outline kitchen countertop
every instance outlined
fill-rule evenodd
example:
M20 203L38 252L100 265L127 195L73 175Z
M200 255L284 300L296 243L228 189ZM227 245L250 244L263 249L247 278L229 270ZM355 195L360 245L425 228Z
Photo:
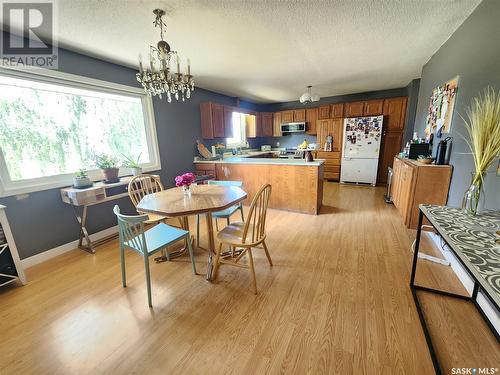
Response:
M194 163L204 163L227 164L258 164L281 165L286 165L309 166L319 166L324 163L324 159L316 159L311 162L307 162L303 159L272 158L256 158L254 157L250 158L247 156L242 157L238 156L216 160L204 160L194 161ZM269 153L267 152L263 152L262 154ZM254 156L255 154L251 155Z

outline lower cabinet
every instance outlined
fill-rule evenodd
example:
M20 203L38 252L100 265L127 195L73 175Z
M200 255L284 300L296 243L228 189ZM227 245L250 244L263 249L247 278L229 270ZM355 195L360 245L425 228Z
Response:
M325 159L323 178L326 180L330 180L339 181L340 177L341 159L341 153L338 151L329 152L321 151L317 151L315 158L320 159Z
M195 163L195 175L200 176L209 176L215 179L216 179L216 170L215 163Z
M391 188L391 194L393 202L398 211L402 217L407 228L416 229L418 224L419 208L419 204L427 204L446 205L447 201L452 172L452 166L446 165L430 165L417 162L417 161L397 157L394 158L393 167L394 173Z

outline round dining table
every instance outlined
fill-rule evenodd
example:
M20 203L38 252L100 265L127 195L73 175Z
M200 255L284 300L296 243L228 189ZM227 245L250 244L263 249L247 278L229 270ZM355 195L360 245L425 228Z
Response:
M215 242L212 216L212 212L220 211L235 205L247 198L247 194L241 188L233 186L207 185L192 185L190 194L186 194L181 187L172 188L144 196L137 206L137 211L146 213L150 213L170 217L177 217L182 218L183 228L189 231L188 216L203 214L206 215L208 238L208 260L206 277L210 282L212 279L213 263L212 259L215 254Z

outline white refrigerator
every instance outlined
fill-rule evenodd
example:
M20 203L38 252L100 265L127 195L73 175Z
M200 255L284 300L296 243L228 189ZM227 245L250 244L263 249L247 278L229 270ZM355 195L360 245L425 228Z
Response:
M365 117L345 118L344 123L341 172L340 181L343 183L359 183L375 185L376 183L378 163L382 131L383 116L374 116L372 117Z

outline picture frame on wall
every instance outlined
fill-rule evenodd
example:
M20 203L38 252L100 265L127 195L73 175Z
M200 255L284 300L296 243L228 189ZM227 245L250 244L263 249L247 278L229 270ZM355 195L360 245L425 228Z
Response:
M458 86L459 77L457 76L453 78L432 90L428 111L425 133L428 140L432 134L435 134L437 138L441 138L442 134L450 132L451 128L455 104Z

